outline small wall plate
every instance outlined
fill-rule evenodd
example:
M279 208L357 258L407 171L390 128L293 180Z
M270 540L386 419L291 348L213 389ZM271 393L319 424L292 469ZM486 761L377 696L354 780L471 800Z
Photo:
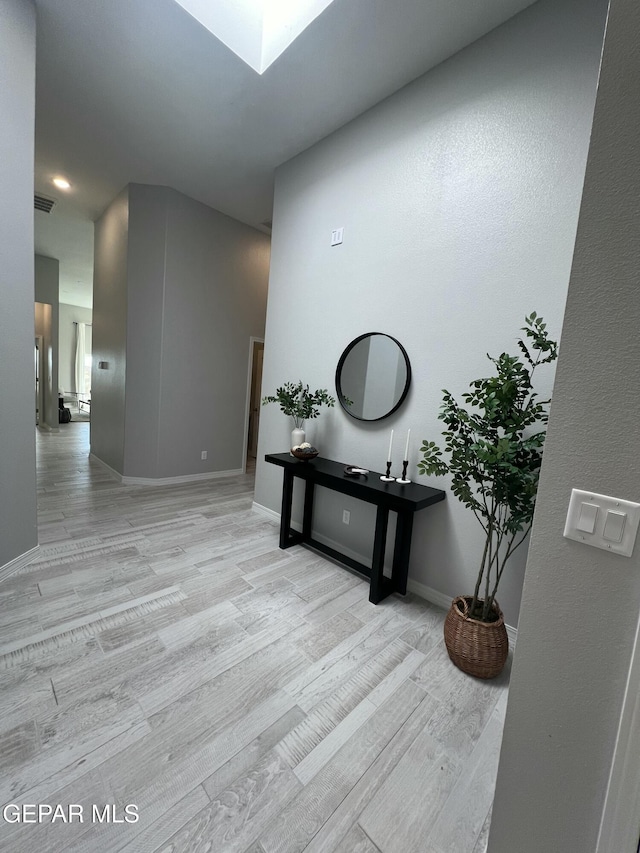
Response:
M564 537L623 556L631 557L640 520L640 504L583 490L573 489L571 495L564 532Z

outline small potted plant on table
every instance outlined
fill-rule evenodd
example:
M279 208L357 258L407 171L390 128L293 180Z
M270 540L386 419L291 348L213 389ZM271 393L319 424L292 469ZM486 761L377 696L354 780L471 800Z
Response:
M518 340L519 355L514 356L503 353L497 358L489 358L495 366L495 376L475 380L463 397L467 409L458 404L446 389L439 417L447 427L443 432L448 462L443 459L442 451L433 441L423 441L419 473L430 475L451 475L451 491L474 514L485 533L484 547L473 595L459 596L453 601L445 622L445 643L450 657L459 668L472 675L487 678L494 677L502 670L508 654L508 639L502 613L495 597L508 560L526 538L532 523L544 442L548 400L540 402L532 386L533 374L538 366L554 361L557 356L557 344L549 339L544 321L534 311L525 321L525 340Z
M327 389L318 389L313 392L310 391L309 385L304 385L301 380L297 383L288 382L276 389L275 395L265 396L262 401L262 405L270 403L278 403L283 413L293 418L294 426L291 435L291 448L299 448L301 444L306 444L305 439L304 425L306 420L318 418L320 411L320 406L325 405L332 408L335 404L335 399L328 393ZM310 448L313 453L317 455L315 448Z

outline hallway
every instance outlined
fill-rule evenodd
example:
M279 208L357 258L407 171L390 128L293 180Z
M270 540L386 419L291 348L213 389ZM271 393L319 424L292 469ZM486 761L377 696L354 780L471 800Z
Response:
M417 599L392 597L376 607L368 603L368 584L327 560L302 549L278 550L278 524L252 511L253 477L247 476L160 487L123 486L88 458L89 423L72 423L58 433L37 432L40 551L36 561L0 585L0 695L3 804L41 804L77 807L75 819L37 822L0 821L2 853L213 850L217 853L332 853L480 853L484 851L507 692L507 674L490 683L470 679L451 666L440 642L444 612Z

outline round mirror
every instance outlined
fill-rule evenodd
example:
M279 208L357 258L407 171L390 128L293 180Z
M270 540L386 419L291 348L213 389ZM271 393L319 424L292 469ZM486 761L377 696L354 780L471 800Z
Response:
M408 355L402 346L394 337L381 333L367 333L353 340L342 353L336 371L336 386L338 399L347 413L356 419L370 421L383 419L397 410L407 395L411 378L411 370Z

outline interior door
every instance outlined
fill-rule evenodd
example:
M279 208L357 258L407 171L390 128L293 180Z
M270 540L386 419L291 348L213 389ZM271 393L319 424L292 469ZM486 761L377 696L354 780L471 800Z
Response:
M255 459L257 455L257 444L259 431L260 411L260 397L262 382L262 377L264 350L264 342L255 342L254 344L251 389L248 445L247 454L249 458Z

